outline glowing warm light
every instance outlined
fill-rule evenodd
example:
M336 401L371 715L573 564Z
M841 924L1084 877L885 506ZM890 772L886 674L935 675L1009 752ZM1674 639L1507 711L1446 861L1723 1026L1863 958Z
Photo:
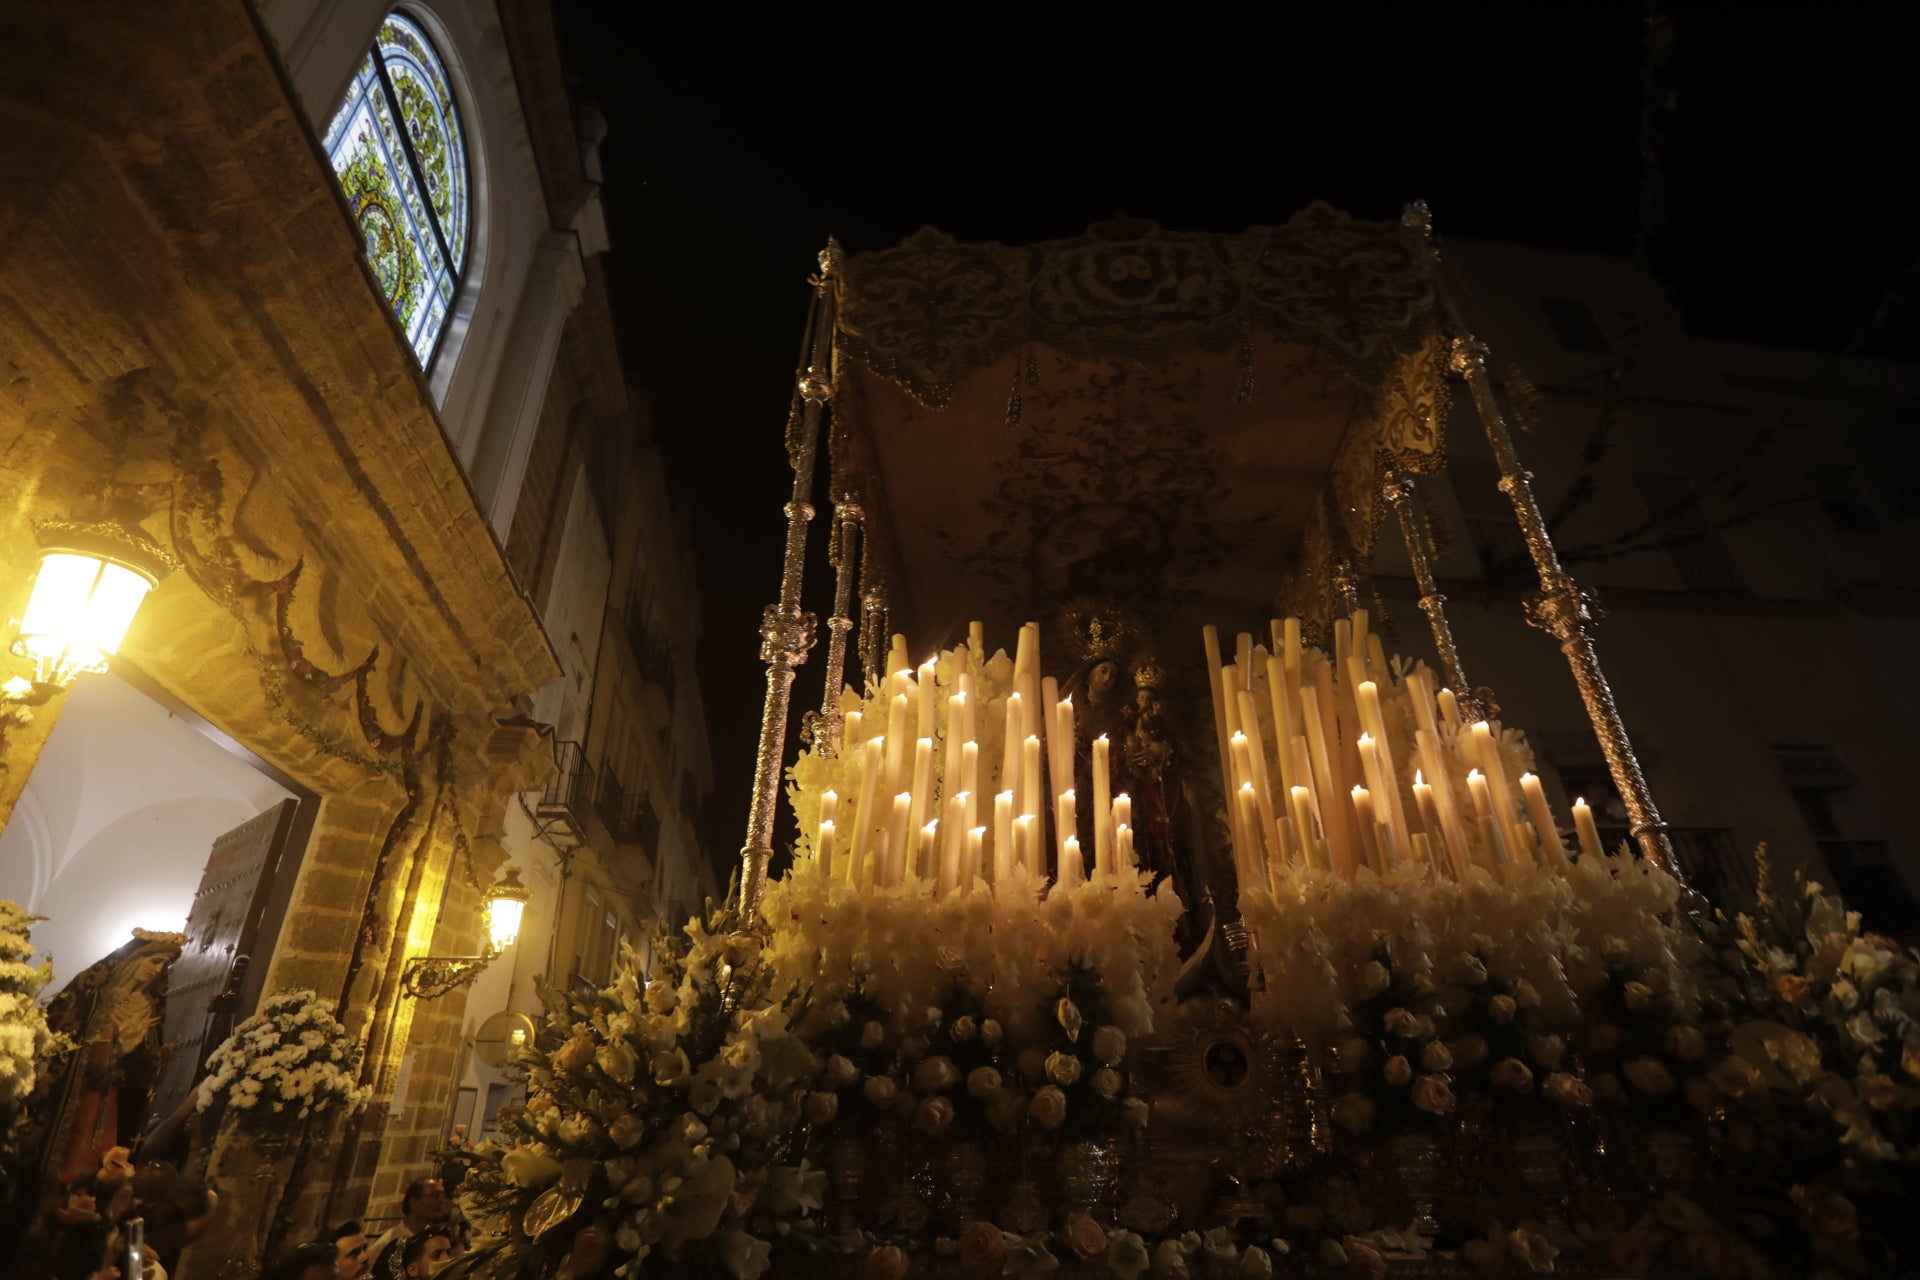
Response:
M518 879L517 869L509 866L501 880L488 889L485 899L485 910L489 937L494 952L502 951L516 943L530 892Z
M158 580L152 572L106 555L52 547L44 552L12 652L34 661L36 683L65 684L81 673L103 671L120 645L139 608Z

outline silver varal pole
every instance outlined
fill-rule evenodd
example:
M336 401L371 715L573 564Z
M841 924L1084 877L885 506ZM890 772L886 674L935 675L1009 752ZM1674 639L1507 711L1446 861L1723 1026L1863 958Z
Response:
M1500 476L1498 484L1512 504L1541 585L1526 605L1527 620L1556 639L1568 662L1614 782L1627 809L1632 831L1645 856L1687 885L1600 663L1590 631L1596 620L1587 597L1560 562L1545 521L1490 383L1486 346L1470 334L1446 280L1425 205L1410 206L1404 221L1424 233L1432 259L1435 287L1454 334L1450 359L1451 369L1466 381L1491 444Z
M789 420L786 445L795 480L786 508L787 526L779 599L763 613L761 655L767 666L767 681L746 840L742 850L739 905L746 915L756 911L772 854L772 839L795 669L802 664L815 639L816 619L800 607L808 525L815 511L810 500L816 466L822 413L833 397L833 351L836 316L835 286L840 257L838 246L832 241L820 256L820 274L812 281L815 291L804 365L797 373L794 408Z

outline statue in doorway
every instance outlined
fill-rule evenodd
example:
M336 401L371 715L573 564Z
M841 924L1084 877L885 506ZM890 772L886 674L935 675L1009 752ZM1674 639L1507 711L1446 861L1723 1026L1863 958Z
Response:
M102 1157L114 1148L134 1148L147 1122L151 1096L167 1051L162 1039L167 974L184 947L185 935L135 929L132 940L79 974L51 1001L48 1010L49 1025L69 1036L76 1046L59 1072L50 1074L39 1110L49 1120L40 1140L42 1185L65 1185L100 1168Z

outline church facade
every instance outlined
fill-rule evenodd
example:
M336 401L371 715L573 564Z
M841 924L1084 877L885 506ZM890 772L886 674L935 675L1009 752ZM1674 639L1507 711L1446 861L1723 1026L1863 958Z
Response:
M618 949L715 891L694 821L712 775L691 651L696 636L691 554L671 515L645 392L623 375L606 300L595 119L567 100L546 4L219 3L10 7L1 23L9 47L45 49L0 91L7 126L0 274L7 389L0 393L0 587L18 618L51 531L81 525L149 546L172 564L130 627L108 679L122 679L262 772L291 798L230 926L191 916L182 953L218 970L228 1026L270 992L308 988L335 1005L364 1048L372 1105L333 1140L288 1155L293 1195L277 1207L294 1228L386 1212L459 1121L478 1132L512 1087L473 1047L491 1017L539 1008L533 979L604 981ZM51 773L35 776L72 692L10 710L0 744L0 815L32 871L0 896L46 899L87 865ZM519 941L451 991L420 991L421 959L488 955L481 899L510 863L531 891ZM247 1181L210 1250L241 1257L264 1246L267 1183ZM219 886L204 878L197 893L150 903L151 926L174 929ZM67 974L99 956L58 957Z

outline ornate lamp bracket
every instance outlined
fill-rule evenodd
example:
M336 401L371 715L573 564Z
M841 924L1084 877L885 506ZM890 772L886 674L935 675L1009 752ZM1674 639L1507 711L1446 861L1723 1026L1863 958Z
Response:
M418 999L437 999L471 983L496 958L491 954L470 957L418 957L408 962L402 974L402 990L407 996Z

